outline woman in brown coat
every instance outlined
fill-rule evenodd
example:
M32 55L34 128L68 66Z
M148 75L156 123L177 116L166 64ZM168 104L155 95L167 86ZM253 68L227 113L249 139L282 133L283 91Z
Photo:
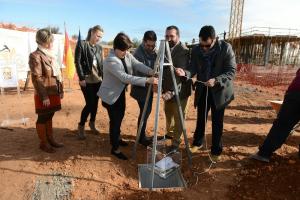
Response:
M38 116L36 124L36 128L40 141L40 149L46 152L50 153L54 153L56 151L51 147L63 147L63 144L58 143L53 139L52 119L55 112L61 109L61 100L63 97L63 90L62 77L60 67L56 61L55 57L52 51L54 37L48 29L39 29L36 34L36 41L38 45L37 50L30 54L29 59L29 64L31 72L32 78L32 82L35 90L34 97L35 106L35 110Z

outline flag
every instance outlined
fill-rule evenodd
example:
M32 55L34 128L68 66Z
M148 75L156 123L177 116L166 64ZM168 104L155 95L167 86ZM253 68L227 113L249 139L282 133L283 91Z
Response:
M81 45L80 41L81 43L81 35L80 30L79 28L79 32L77 40L77 46L80 46Z
M74 59L70 45L69 38L66 29L65 30L65 37L64 54L64 59L63 57L64 64L66 68L66 75L69 80L73 79L75 74L75 66Z

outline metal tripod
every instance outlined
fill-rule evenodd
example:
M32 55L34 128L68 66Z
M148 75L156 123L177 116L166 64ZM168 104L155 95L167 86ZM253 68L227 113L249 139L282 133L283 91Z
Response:
M157 97L156 102L155 117L154 134L153 138L152 159L152 172L151 176L152 184L151 190L153 188L154 172L156 154L157 140L157 136L159 117L160 103L160 99L162 91L162 87L163 69L165 66L170 68L175 95L177 106L180 118L180 125L182 129L184 138L185 146L186 151L188 156L189 166L191 166L192 162L192 158L191 153L189 149L189 145L184 120L182 108L180 103L178 87L176 81L174 69L172 61L170 48L168 42L161 39L159 48L158 53L154 66L154 71L159 73L159 77ZM152 88L152 85L149 85L147 93L146 100L140 122L133 151L132 157L135 159L136 157L136 150L138 142L140 138L141 131L149 101L150 96Z

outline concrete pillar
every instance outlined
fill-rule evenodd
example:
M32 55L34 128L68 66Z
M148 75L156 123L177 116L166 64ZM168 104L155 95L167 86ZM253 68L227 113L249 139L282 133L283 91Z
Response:
M263 52L265 52L264 57L264 66L267 66L268 62L269 64L270 55L271 41L271 39L267 39L265 47L265 51Z

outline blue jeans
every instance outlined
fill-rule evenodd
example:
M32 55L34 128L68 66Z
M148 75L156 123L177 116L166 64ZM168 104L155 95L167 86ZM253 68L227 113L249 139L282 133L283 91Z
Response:
M101 83L101 82L97 83L87 83L85 88L81 86L82 93L83 93L86 104L83 109L81 113L81 115L79 125L84 126L84 125L87 120L89 113L90 115L90 121L95 123L96 113L97 115L99 97L98 97L97 93L100 87Z
M150 96L147 109L146 110L145 116L143 124L141 131L140 137L140 141L144 139L145 137L145 132L147 124L147 121L150 114L152 110L152 107L153 95L150 95ZM143 111L145 103L145 100L139 100L137 101L139 106L140 111L139 114L137 127L139 127Z

